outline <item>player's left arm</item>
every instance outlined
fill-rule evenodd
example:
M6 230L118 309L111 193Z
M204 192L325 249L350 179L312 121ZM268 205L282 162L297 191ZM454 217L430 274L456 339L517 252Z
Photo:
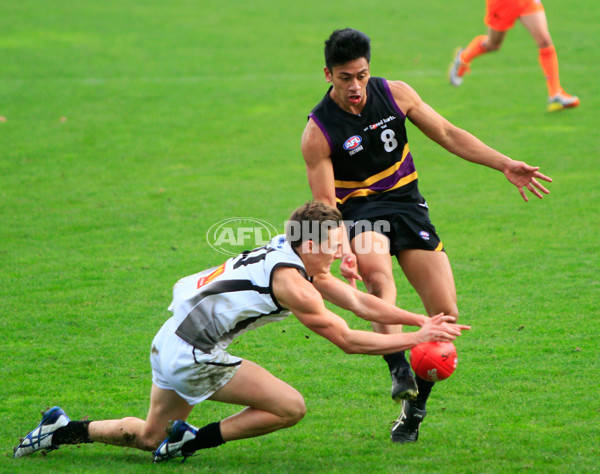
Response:
M330 272L314 275L313 284L323 298L339 307L350 311L365 320L377 322L383 324L402 324L421 327L429 320L428 316L411 312L400 308L370 294L361 291L335 277Z
M549 194L549 190L544 187L537 179L551 183L552 179L539 172L539 167L534 167L520 161L516 161L488 146L476 137L466 131L455 126L438 113L421 99L414 89L400 81L390 81L389 86L398 105L410 121L414 124L428 137L450 152L468 161L486 166L504 173L507 179L518 188L523 200L528 201L525 188L537 197L542 198L542 193Z
M351 330L345 320L327 309L319 292L296 269L289 267L281 267L274 270L272 285L273 294L281 306L290 310L299 320L303 324L311 330L327 339L348 354L369 354L380 355L393 353L409 349L420 343L430 341L452 341L461 335L462 329L470 329L469 326L453 324L454 318L446 315L438 315L427 319L426 323L417 331L407 333L381 334L369 331Z

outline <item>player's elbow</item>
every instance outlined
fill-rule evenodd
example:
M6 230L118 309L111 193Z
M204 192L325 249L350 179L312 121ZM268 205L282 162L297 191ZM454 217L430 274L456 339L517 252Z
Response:
M342 334L337 346L347 354L359 354L364 353L362 346L358 342L355 337L352 330L348 330Z
M369 316L370 311L370 307L361 302L358 298L348 298L345 302L345 309L351 312L358 317L362 319L369 320L370 322L371 318Z
M339 346L343 351L344 353L349 355L356 354L360 353L360 352L359 348L350 344L347 345Z
M337 204L334 196L332 196L327 193L323 192L316 188L314 189L313 190L313 198L314 200L325 204L331 207L336 207Z
M461 150L465 140L465 131L454 125L445 119L443 119L428 131L427 135L439 145L450 152L460 156Z

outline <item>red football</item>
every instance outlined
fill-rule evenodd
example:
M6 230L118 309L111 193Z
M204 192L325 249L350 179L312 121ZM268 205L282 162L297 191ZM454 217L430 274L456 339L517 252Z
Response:
M451 376L457 365L457 352L453 342L428 342L419 344L411 349L410 356L411 365L415 373L421 378L428 381L435 382L444 380Z

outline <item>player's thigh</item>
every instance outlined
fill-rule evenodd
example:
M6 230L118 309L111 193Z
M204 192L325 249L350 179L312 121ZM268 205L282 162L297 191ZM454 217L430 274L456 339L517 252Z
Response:
M520 20L531 35L539 48L544 48L552 45L552 40L549 31L545 12L543 10L520 17Z
M270 412L280 416L286 416L291 412L305 411L304 398L297 390L273 375L268 371L257 364L244 359L236 373L228 383L210 397L210 400L247 406Z
M455 282L449 260L445 252L414 249L400 251L397 256L400 265L408 280L418 293L429 315L434 315L441 312L458 316Z
M173 390L162 389L153 384L151 392L150 408L145 422L144 431L144 437L149 438L154 438L160 441L166 437L165 430L169 425L169 422L187 419L193 407L189 404Z
M358 269L369 292L385 298L393 297L395 303L395 287L393 274L392 261L389 252L389 239L381 233L371 231L367 231L359 234L354 237L351 242L352 249L357 258Z

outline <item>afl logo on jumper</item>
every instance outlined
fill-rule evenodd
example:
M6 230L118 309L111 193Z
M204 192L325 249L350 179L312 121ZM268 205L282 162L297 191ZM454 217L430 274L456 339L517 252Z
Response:
M361 146L362 139L358 134L347 139L342 147L348 152L349 156L352 156L364 149L362 145Z
M343 146L344 149L350 151L355 149L361 145L362 139L360 136L356 135L347 139Z

